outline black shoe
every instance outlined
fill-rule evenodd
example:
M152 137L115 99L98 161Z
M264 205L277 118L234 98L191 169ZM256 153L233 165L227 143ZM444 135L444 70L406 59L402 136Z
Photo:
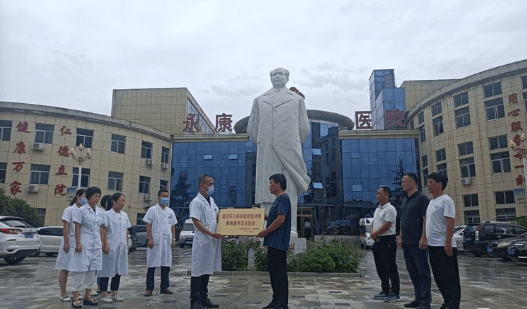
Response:
M207 298L206 300L202 301L201 302L201 306L205 308L219 308L219 305L218 304L214 304L210 301L211 300Z
M418 307L420 303L416 300L413 301L409 303L404 304L403 306L407 308L416 308Z
M389 293L384 293L386 292L382 291L380 293L373 296L374 299L378 299L378 300L382 299L383 300L387 297Z
M421 304L416 308L419 309L430 309L432 308L428 305Z
M207 308L202 306L200 301L195 301L197 302L191 303L191 305L190 309L203 309Z
M274 309L276 305L277 304L275 304L272 302L270 303L266 306L261 309Z

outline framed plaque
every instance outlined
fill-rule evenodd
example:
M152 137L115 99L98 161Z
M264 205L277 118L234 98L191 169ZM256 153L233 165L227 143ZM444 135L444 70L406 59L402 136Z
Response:
M264 209L256 208L240 208L236 209L220 209L217 233L229 236L238 236L242 235L249 236L255 236L264 229Z

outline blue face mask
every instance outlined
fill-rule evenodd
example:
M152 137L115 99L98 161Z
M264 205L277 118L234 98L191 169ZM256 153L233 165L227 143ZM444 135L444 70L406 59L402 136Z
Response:
M207 193L209 196L213 194L214 192L214 186L211 186L207 188Z
M167 197L164 197L160 198L160 200L161 204L166 206L166 204L167 206L169 202L169 198Z
M82 204L83 206L87 204L88 200L84 197L80 199L81 206Z

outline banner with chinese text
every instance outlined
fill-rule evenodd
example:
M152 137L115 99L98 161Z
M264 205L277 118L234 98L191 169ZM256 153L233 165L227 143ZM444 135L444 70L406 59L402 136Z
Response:
M256 236L264 228L264 209L256 208L245 208L239 209L221 209L220 212L217 233L224 235L234 236L237 235Z

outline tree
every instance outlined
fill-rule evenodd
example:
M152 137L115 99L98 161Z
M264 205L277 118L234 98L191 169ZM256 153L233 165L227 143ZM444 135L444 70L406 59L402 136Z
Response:
M26 222L34 227L38 227L43 225L43 220L40 218L37 210L29 205L23 200L9 197L5 195L3 189L0 189L0 215L7 216L13 216L20 217Z

